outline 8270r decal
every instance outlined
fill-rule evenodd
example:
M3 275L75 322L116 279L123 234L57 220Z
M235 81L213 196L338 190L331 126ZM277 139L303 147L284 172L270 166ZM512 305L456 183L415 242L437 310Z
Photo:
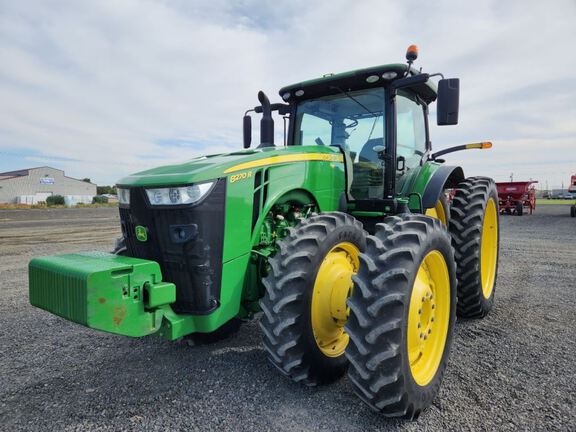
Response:
M233 183L238 181L247 179L252 177L252 171L246 171L248 172L243 172L236 174L230 176L230 183Z

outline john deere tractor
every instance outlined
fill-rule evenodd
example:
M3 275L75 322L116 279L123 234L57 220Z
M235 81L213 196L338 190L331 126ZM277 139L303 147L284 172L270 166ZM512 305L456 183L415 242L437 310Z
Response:
M407 50L407 64L388 64L324 77L287 86L279 91L282 102L272 104L263 92L258 93L259 104L244 116L244 150L198 157L185 163L152 169L126 177L118 181L122 235L114 253L88 252L32 259L29 268L30 303L62 317L101 331L135 337L156 334L171 341L185 337L209 340L231 332L241 321L259 316L263 343L272 364L287 378L310 386L332 382L346 373L359 397L372 408L388 416L416 418L436 397L448 360L456 317L484 317L493 306L499 249L498 200L494 180L483 177L466 178L461 167L446 165L441 156L455 150L490 147L490 143L467 144L432 153L428 121L429 107L435 100L438 125L458 124L459 80L421 72L412 66L418 54L415 45ZM259 145L251 149L251 113L261 114ZM284 143L275 145L273 112L285 119Z

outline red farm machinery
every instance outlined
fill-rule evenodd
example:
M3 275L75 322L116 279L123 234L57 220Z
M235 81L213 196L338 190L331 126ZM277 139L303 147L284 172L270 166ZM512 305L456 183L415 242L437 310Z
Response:
M496 184L499 198L499 208L501 214L514 214L518 216L523 216L525 206L528 210L531 215L535 208L536 203L535 198L535 188L534 184L539 182L530 180L532 181L512 182L501 182Z
M572 194L576 194L576 175L572 175L571 178L570 185L568 188L568 192ZM570 208L570 213L571 217L576 217L576 203L574 203Z

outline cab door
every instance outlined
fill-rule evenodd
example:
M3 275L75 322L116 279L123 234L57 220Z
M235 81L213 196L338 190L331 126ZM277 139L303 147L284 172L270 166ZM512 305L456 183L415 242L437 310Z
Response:
M414 93L400 89L395 97L396 119L397 149L397 156L396 185L395 189L397 194L401 194L409 188L412 180L418 172L422 164L427 149L425 107L424 103L419 100Z

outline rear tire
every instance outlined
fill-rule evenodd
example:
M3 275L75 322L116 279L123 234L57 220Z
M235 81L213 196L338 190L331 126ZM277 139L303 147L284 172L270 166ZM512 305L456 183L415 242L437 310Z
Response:
M354 278L355 287L349 302L351 312L346 328L351 339L345 353L350 362L348 374L357 395L373 409L387 416L414 419L437 397L450 352L456 315L456 272L450 236L440 221L423 215L405 214L386 218L382 224L378 224L375 235L367 237L367 251L361 255L360 271Z
M524 211L523 205L522 203L518 203L516 206L516 215L518 216L522 216L523 214L523 209Z
M443 190L434 208L430 208L426 210L425 215L438 219L447 227L449 226L450 212L450 206L448 198Z
M329 329L322 333L314 307L317 303L314 299L319 288L317 284L321 273L328 282L321 285L330 289L331 285L330 278L343 269L334 267L334 272L324 266L330 264L334 252L336 261L346 255L346 251L338 252L340 245L356 249L356 262L360 251L365 250L366 234L360 222L348 214L337 212L318 214L302 221L290 231L289 235L278 243L279 250L270 261L270 274L263 280L267 291L260 304L264 313L260 321L263 337L263 342L271 362L283 374L293 380L311 386L332 382L343 375L348 365L344 352L349 340L343 329L343 321L339 328ZM352 289L352 272L344 272L345 280L344 289ZM344 291L340 309L346 319L346 303L347 295ZM322 323L326 322L329 327L332 322L329 315ZM319 334L329 334L323 341L319 338ZM322 305L331 304L333 297L325 297L331 299ZM333 286L341 284L337 279ZM334 349L334 355L330 355L330 349ZM334 266L343 263L335 261Z
M458 290L458 303L457 312L458 316L466 318L481 318L488 314L493 306L498 265L499 243L499 224L498 197L495 183L492 179L483 177L473 177L467 179L459 184L451 208L450 232L454 249L457 268Z
M574 206L571 206L571 209L570 213L571 217L576 217L576 205L572 205Z

